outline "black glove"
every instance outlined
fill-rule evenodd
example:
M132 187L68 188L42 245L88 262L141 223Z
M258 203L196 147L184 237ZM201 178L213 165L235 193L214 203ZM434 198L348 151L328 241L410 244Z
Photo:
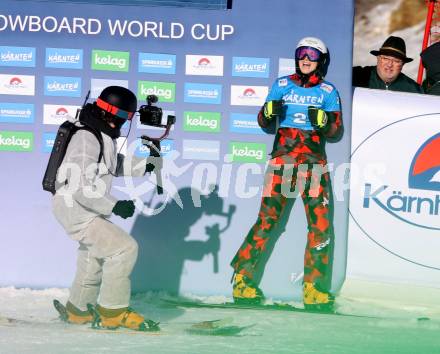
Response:
M115 205L112 210L113 213L125 219L129 217L133 216L135 210L135 206L133 201L131 200L119 200Z
M154 171L155 167L156 166L152 163L148 163L146 164L145 173L149 173L153 171Z
M263 108L263 114L266 119L269 120L273 119L273 118L282 116L283 112L283 108L284 102L283 100L273 100L271 101L265 102Z
M318 108L313 106L309 106L308 109L308 117L312 125L315 129L323 130L324 131L328 129L329 127L328 123L329 121L328 116L324 110Z

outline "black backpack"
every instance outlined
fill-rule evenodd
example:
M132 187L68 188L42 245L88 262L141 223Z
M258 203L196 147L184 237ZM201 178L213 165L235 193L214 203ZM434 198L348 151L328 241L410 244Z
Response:
M57 133L52 150L44 176L42 183L43 190L50 192L55 195L55 187L57 172L64 158L69 143L73 135L79 130L83 129L92 132L100 143L100 152L98 161L98 165L100 163L103 155L103 141L101 133L89 126L81 122L82 126L75 125L76 122L66 121L60 125Z

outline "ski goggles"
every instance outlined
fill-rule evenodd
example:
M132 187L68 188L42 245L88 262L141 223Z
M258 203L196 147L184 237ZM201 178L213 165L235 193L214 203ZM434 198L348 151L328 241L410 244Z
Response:
M105 111L118 117L127 120L131 120L133 117L135 112L129 112L121 109L102 100L102 99L98 98L96 102L97 106Z
M307 56L310 61L315 62L319 61L320 58L322 54L320 51L312 47L300 47L296 49L295 54L295 59L298 60L302 60Z

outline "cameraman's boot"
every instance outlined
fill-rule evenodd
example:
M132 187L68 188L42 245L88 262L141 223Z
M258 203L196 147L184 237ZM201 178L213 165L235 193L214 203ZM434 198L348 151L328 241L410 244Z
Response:
M238 304L257 305L261 304L264 300L264 296L262 290L250 279L246 276L242 274L237 273L234 275L233 286L233 296L234 302Z
M310 311L323 312L334 312L334 296L329 293L318 290L313 283L309 282L304 282L303 291L303 301L305 309Z

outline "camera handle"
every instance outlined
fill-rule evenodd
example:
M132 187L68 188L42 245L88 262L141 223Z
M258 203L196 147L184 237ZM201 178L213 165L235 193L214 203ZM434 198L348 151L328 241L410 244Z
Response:
M161 151L161 147L160 142L164 139L168 137L170 131L172 126L175 122L175 116L168 116L168 121L163 134L159 137L152 137L145 135L141 135L142 143L148 147L150 151L150 156L157 158L158 163L155 167L155 171L157 180L157 194L161 195L163 194L162 179L162 158L160 153Z

